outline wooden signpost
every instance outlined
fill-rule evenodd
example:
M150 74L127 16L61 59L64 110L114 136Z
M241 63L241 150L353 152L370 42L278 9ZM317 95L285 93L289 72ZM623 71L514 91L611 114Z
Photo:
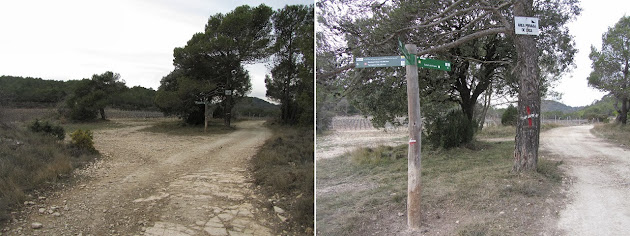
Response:
M408 127L409 133L408 166L408 184L407 213L408 229L420 229L422 214L420 209L421 203L421 143L422 121L420 113L420 106L418 76L418 67L447 71L451 71L451 62L430 59L416 58L417 49L416 45L412 44L403 45L399 40L399 49L405 55L401 56L371 57L355 58L355 68L383 67L400 66L405 66L406 72L408 103L408 111L409 123Z
M210 108L211 102L206 98L202 101L195 101L195 104L204 104L204 132L207 132L207 130L209 119Z

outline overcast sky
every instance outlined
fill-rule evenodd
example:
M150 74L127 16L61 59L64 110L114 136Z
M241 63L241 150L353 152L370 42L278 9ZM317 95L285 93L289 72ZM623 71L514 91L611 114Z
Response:
M555 90L564 93L561 102L571 106L581 106L590 105L595 99L599 99L606 94L595 89L588 87L587 82L587 78L592 70L591 65L591 61L588 57L591 45L601 50L602 34L616 23L625 15L630 15L630 1L626 0L581 0L581 6L583 10L581 15L573 22L569 26L570 33L575 36L576 47L580 50L575 57L575 63L577 67L573 71L573 73L563 78L560 82Z
M129 87L138 85L155 89L159 87L161 78L173 70L173 48L185 46L194 33L203 31L209 17L218 13L227 13L242 5L256 6L263 3L276 10L288 4L313 4L313 0L126 0L96 0L92 1L80 0L1 0L0 5L0 75L7 75L62 80L90 78L94 74L99 74L109 71L119 73ZM269 72L264 64L246 65L252 79L252 92L250 96L265 98L264 76Z

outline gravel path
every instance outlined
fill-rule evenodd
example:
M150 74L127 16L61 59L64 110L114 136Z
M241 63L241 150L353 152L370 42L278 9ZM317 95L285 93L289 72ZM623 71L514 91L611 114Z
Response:
M606 142L590 133L591 126L574 126L553 129L542 134L541 141L543 148L560 156L564 162L572 181L569 191L569 202L564 210L560 212L560 218L557 225L568 235L627 235L630 222L630 202L628 198L630 194L630 151Z
M273 133L262 125L262 121L244 121L236 124L237 130L228 134L196 136L177 136L139 131L152 124L145 122L126 122L123 128L97 131L94 135L96 148L103 154L104 158L90 167L77 173L85 177L76 186L57 192L28 204L22 217L10 226L9 235L272 235L275 222L280 221L266 210L255 208L264 201L255 194L250 174L246 169L248 161ZM33 223L41 223L41 229L33 229Z

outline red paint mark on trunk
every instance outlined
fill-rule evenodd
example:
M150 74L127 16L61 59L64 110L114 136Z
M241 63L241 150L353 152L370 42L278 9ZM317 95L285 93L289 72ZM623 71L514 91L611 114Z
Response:
M530 115L531 115L530 107L528 106L526 106L527 113L529 118L528 117L528 121L529 127L532 127L532 119Z

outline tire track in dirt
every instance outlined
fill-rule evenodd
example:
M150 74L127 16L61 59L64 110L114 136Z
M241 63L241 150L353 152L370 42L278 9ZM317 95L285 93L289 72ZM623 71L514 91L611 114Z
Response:
M250 175L246 168L249 160L271 135L271 131L261 125L263 121L244 121L236 124L237 130L227 134L188 136L177 136L139 131L152 124L144 122L127 122L125 127L94 132L95 146L105 157L87 170L78 171L84 178L77 186L54 193L46 199L27 209L28 213L23 220L13 224L11 232L16 234L65 235L252 235L271 235L275 218L256 208L261 202L254 193ZM40 222L45 226L41 229L34 230L29 226L33 222ZM53 216L47 209L59 214ZM41 214L39 208L45 208Z
M566 169L572 180L568 195L569 201L565 209L561 211L557 227L561 229L568 235L627 235L627 227L630 223L630 203L626 200L630 193L630 151L608 143L590 133L592 126L578 126L557 128L541 134L542 148L560 156L565 165L560 166Z

